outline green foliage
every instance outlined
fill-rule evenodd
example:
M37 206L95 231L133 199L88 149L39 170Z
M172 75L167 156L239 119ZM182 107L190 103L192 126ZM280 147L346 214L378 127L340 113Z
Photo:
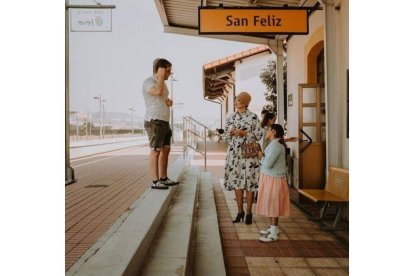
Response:
M266 90L264 93L265 98L268 103L264 107L264 109L268 110L273 113L277 114L277 77L276 64L277 66L276 60L268 60L266 68L262 70L259 76L262 82L266 85ZM284 84L284 89L286 92L286 56L283 56L283 62Z
M274 112L276 111L277 101L277 95L276 86L277 82L276 77L277 76L276 71L276 61L274 60L268 60L268 63L265 69L261 72L260 76L261 80L265 85L266 86L266 90L264 94L266 101L270 102L263 108L265 109Z

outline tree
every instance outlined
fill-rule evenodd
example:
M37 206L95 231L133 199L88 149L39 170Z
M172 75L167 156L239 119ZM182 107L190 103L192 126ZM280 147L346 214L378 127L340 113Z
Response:
M277 115L277 79L276 64L277 66L276 60L268 60L268 63L265 69L264 68L260 74L261 81L265 84L266 88L266 92L264 92L265 99L270 103L265 105L264 109L274 113ZM284 84L284 88L285 100L286 98L286 92L287 88L286 81L287 63L286 56L284 53L283 58L283 69L284 79L283 77ZM285 107L285 113L286 111L286 105ZM285 116L286 118L286 113Z

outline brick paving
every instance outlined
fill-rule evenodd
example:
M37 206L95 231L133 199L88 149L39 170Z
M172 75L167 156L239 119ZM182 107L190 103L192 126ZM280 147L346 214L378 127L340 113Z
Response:
M144 145L83 158L71 160L71 165L75 170L75 175L78 181L65 187L65 267L66 271L78 260L117 219L123 213L150 187L151 179L149 174L148 151L148 145ZM169 162L173 162L182 152L181 146L172 146Z
M233 191L227 191L222 188L219 180L224 177L225 144L208 143L207 168L213 175L213 187L219 224L220 233L227 275L349 275L348 231L340 231L342 239L338 239L338 234L334 232L321 231L318 223L308 220L308 212L304 212L303 206L291 204L292 216L279 218L279 224L280 232L278 241L271 243L262 243L258 241L259 236L258 231L268 227L269 223L268 218L255 216L255 204L253 204L253 225L246 225L242 222L233 224L232 219L237 215L237 207ZM292 203L297 202L297 194L295 190L291 190ZM196 164L202 166L201 156L196 156ZM310 206L309 212L315 212L319 208Z

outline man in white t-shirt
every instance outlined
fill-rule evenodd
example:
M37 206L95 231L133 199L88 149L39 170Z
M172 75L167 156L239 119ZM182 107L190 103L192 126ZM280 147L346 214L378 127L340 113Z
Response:
M169 124L170 108L173 103L168 97L169 92L165 82L171 74L172 65L167 59L155 59L153 66L153 75L145 80L143 84L142 91L146 109L144 120L144 127L148 135L150 147L150 168L153 181L151 189L168 189L168 186L173 186L180 183L169 179L167 175L168 159L170 151L172 132Z

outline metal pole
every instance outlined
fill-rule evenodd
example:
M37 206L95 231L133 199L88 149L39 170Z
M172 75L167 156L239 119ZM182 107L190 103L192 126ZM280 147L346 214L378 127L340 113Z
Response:
M207 172L207 169L206 164L207 166L206 162L207 164L206 150L207 144L206 146L207 141L207 137L206 136L207 132L207 128L205 126L204 129L204 171Z
M276 77L277 81L277 115L278 123L284 127L284 113L285 115L284 106L284 94L283 73L283 44L281 40L277 40L277 53L276 51L277 59L277 65L276 69L277 73Z
M183 131L182 129L183 137L183 158L185 161L185 157L186 143L186 120L184 116L183 118Z
M70 160L69 137L69 11L67 6L69 1L67 0L65 2L65 185L67 185L76 182L74 175L74 169L70 165Z
M336 89L338 88L337 71L338 66L336 52L337 54L336 27L335 22L337 14L335 7L335 1L331 0L323 0L325 13L325 45L324 49L325 65L325 84L326 124L326 171L331 166L342 167L342 147L341 134L342 130L341 119L342 113L341 98L343 95Z
M173 104L171 107L171 125L172 135L172 139L171 141L173 145L174 143L174 115ZM171 74L171 99L173 102L173 83L174 81L173 74Z
M77 112L76 115L77 115L76 128L76 132L77 140L79 140L79 123L78 125L79 119L79 112Z
M85 135L86 139L88 139L89 131L88 130L89 116L89 112L88 110L85 124L86 126L86 131Z
M89 140L91 137L92 131L91 133L92 128L92 124L91 119L92 115L88 112L88 117L89 131Z
M132 112L132 135L134 135L134 125L133 116L133 112L136 110L132 107L128 109Z
M103 137L105 137L105 126L106 116L104 102L107 100L102 100L103 116Z
M100 93L99 95L99 100L100 106L99 104L100 120L100 139L102 139L102 124L103 120L102 113L102 98Z
M222 101L220 104L220 129L224 128L223 127L223 110Z

